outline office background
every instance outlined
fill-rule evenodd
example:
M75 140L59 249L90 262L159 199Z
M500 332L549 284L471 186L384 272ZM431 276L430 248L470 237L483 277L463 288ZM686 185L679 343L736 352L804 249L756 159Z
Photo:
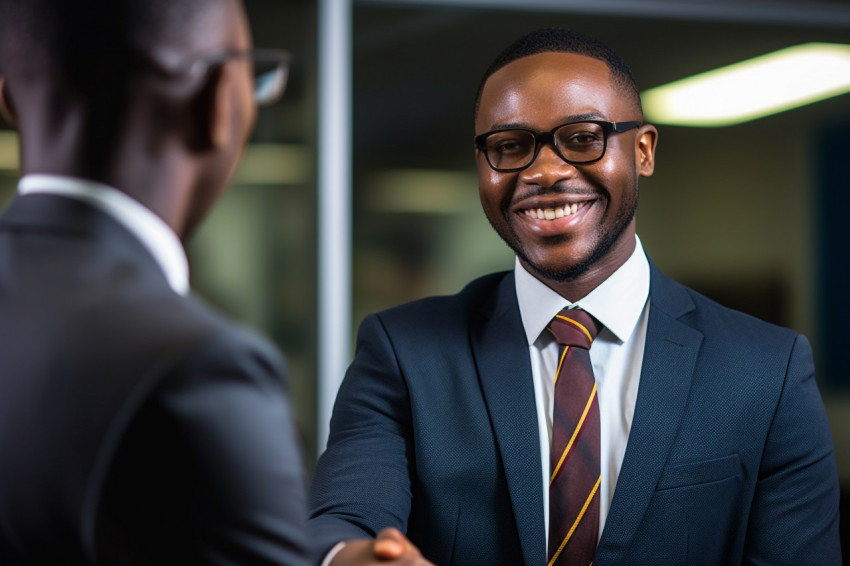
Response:
M293 398L310 467L322 445L329 393L341 375L328 378L328 345L341 336L346 342L342 356L351 359L353 330L366 313L426 295L455 292L476 275L513 267L512 255L487 224L479 205L472 144L472 101L482 72L499 50L526 31L548 25L572 27L602 39L626 57L643 89L793 45L815 41L850 44L850 4L844 0L528 0L524 2L492 0L245 0L258 46L288 48L296 58L283 103L260 111L257 127L232 187L188 247L194 289L212 303L272 337L286 353L292 376ZM850 207L850 93L740 125L716 128L660 126L656 174L642 182L637 230L651 258L671 276L728 305L807 334L813 342L819 379L833 430L844 494L850 490L850 370L842 358L850 336L850 257L846 225ZM11 198L17 178L16 135L5 125L0 126L0 200ZM337 318L327 316L328 290L343 295ZM340 251L341 272L329 271L321 259ZM333 148L347 152L341 164L323 159ZM342 62L342 69L328 71L329 61ZM343 111L328 117L328 103ZM342 331L327 337L336 320Z

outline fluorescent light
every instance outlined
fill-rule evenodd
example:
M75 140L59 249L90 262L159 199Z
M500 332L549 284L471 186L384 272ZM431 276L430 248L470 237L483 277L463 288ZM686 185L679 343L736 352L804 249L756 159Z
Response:
M641 96L647 120L655 123L694 126L725 126L752 120L839 95L850 91L850 45L819 43L809 43L788 48L683 79L645 91Z
M17 133L13 131L0 131L0 171L12 171L17 172L19 168L19 159L18 140Z

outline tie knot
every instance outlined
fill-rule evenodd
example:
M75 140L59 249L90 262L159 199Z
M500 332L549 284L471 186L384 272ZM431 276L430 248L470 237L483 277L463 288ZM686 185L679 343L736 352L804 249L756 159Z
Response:
M589 349L601 327L598 321L586 312L580 309L562 309L555 317L550 324L549 328L559 344L564 345Z

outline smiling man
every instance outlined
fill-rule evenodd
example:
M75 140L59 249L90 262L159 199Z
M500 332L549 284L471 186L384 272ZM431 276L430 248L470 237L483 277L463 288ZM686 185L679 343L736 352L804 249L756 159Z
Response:
M722 307L664 276L649 260L634 229L640 177L653 174L658 131L644 122L636 83L622 59L598 41L570 31L547 28L523 37L501 54L485 74L475 105L475 146L481 202L489 223L518 256L514 271L478 278L456 296L425 299L367 317L360 328L356 357L345 378L334 412L328 448L319 462L311 496L312 526L331 564L385 562L470 565L747 564L840 564L837 472L831 436L815 381L810 345L803 336ZM386 543L384 527L400 529L407 537Z

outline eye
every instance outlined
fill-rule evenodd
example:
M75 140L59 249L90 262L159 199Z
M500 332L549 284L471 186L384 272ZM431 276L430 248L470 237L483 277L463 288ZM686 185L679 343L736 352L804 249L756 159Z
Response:
M502 156L508 156L528 153L533 147L533 138L526 132L513 132L509 131L494 134L487 138L487 151Z
M561 143L571 147L585 146L597 144L602 142L602 136L600 132L587 130L570 132L566 135L559 136Z
M496 145L493 149L500 153L505 154L518 151L520 148L520 144L515 140L505 140Z

